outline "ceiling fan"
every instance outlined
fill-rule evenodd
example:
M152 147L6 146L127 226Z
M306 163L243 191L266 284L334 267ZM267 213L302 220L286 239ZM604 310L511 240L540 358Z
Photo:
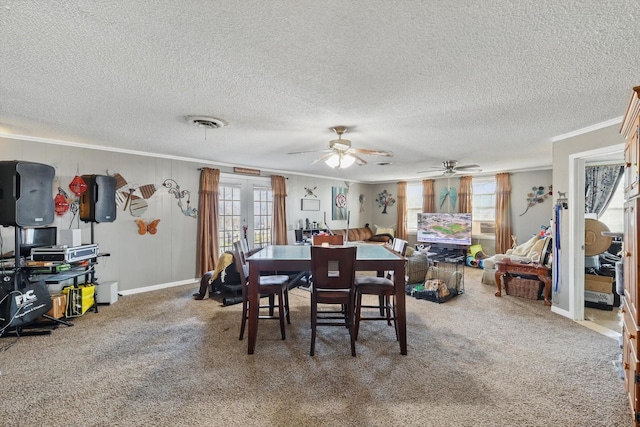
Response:
M448 160L442 162L442 167L431 167L427 170L416 172L419 173L429 173L442 172L442 175L447 177L452 176L458 173L477 172L481 172L480 166L476 164L473 164L457 166L458 161L454 160Z
M314 164L321 161L325 161L330 167L343 169L351 166L354 162L361 166L368 163L359 155L373 155L391 157L394 155L391 151L356 148L351 148L351 141L341 137L348 129L343 126L338 126L331 128L339 137L329 141L329 149L308 151L292 152L287 154L302 154L318 152L326 153L310 163Z

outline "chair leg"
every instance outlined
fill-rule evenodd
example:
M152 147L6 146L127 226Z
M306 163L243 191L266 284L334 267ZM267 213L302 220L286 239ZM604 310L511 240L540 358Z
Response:
M315 344L316 335L317 319L317 305L315 300L312 295L311 308L311 339L310 352L310 356L314 356Z
M282 289L278 295L278 304L279 320L282 340L285 340L285 316L284 305L283 296L283 292Z
M285 307L285 311L287 324L290 324L290 315L289 302L289 298L288 291L289 291L288 287L285 287L284 291Z
M385 296L384 299L384 305L385 307L387 320L388 326L391 326L391 305L390 298L389 296Z
M268 296L269 306L269 316L273 317L274 316L275 298L275 294L271 294Z
M357 340L358 336L361 317L362 293L358 292L357 293L356 300L355 319L355 340Z
M384 310L386 298L384 295L379 295L379 304L380 316L384 316L385 314Z
M354 320L353 305L350 305L349 309L348 310L349 314L348 321L349 333L350 337L351 353L353 357L356 357L356 349L355 345L356 337L355 323Z
M247 318L248 316L248 300L245 296L243 299L242 306L242 316L241 327L240 331L239 340L243 340Z

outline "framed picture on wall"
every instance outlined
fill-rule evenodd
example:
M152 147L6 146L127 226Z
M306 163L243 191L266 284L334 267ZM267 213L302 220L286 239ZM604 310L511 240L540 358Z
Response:
M301 199L301 210L306 211L319 211L320 209L320 200L316 199L303 199L305 198Z
M332 220L347 220L347 206L348 202L347 195L347 189L338 187L332 187L332 197L333 201L332 216Z

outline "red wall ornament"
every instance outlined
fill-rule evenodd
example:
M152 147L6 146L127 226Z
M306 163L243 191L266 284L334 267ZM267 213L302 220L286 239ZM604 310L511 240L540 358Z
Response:
M83 194L86 190L87 189L87 185L81 176L77 175L72 179L72 180L69 185L70 190L77 196L79 196Z
M61 216L65 214L69 209L69 204L67 200L63 194L59 193L55 196L54 201L54 210L56 215Z

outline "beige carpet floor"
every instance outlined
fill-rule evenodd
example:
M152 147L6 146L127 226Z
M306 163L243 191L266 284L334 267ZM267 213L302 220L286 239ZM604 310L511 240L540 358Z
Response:
M241 305L223 306L218 299L192 300L197 284L123 297L113 304L75 319L73 327L61 326L47 336L4 337L0 341L0 426L498 426L631 426L631 415L623 384L612 362L619 354L618 342L550 312L541 302L511 296L493 297L494 288L480 284L480 270L465 269L465 293L443 304L407 297L408 355L402 357L392 329L381 322L362 323L355 359L350 355L347 331L339 327L319 329L315 357L309 357L309 292L297 288L291 292L292 324L287 326L287 340L280 340L277 322L260 321L256 354L247 356L247 342L238 340Z

